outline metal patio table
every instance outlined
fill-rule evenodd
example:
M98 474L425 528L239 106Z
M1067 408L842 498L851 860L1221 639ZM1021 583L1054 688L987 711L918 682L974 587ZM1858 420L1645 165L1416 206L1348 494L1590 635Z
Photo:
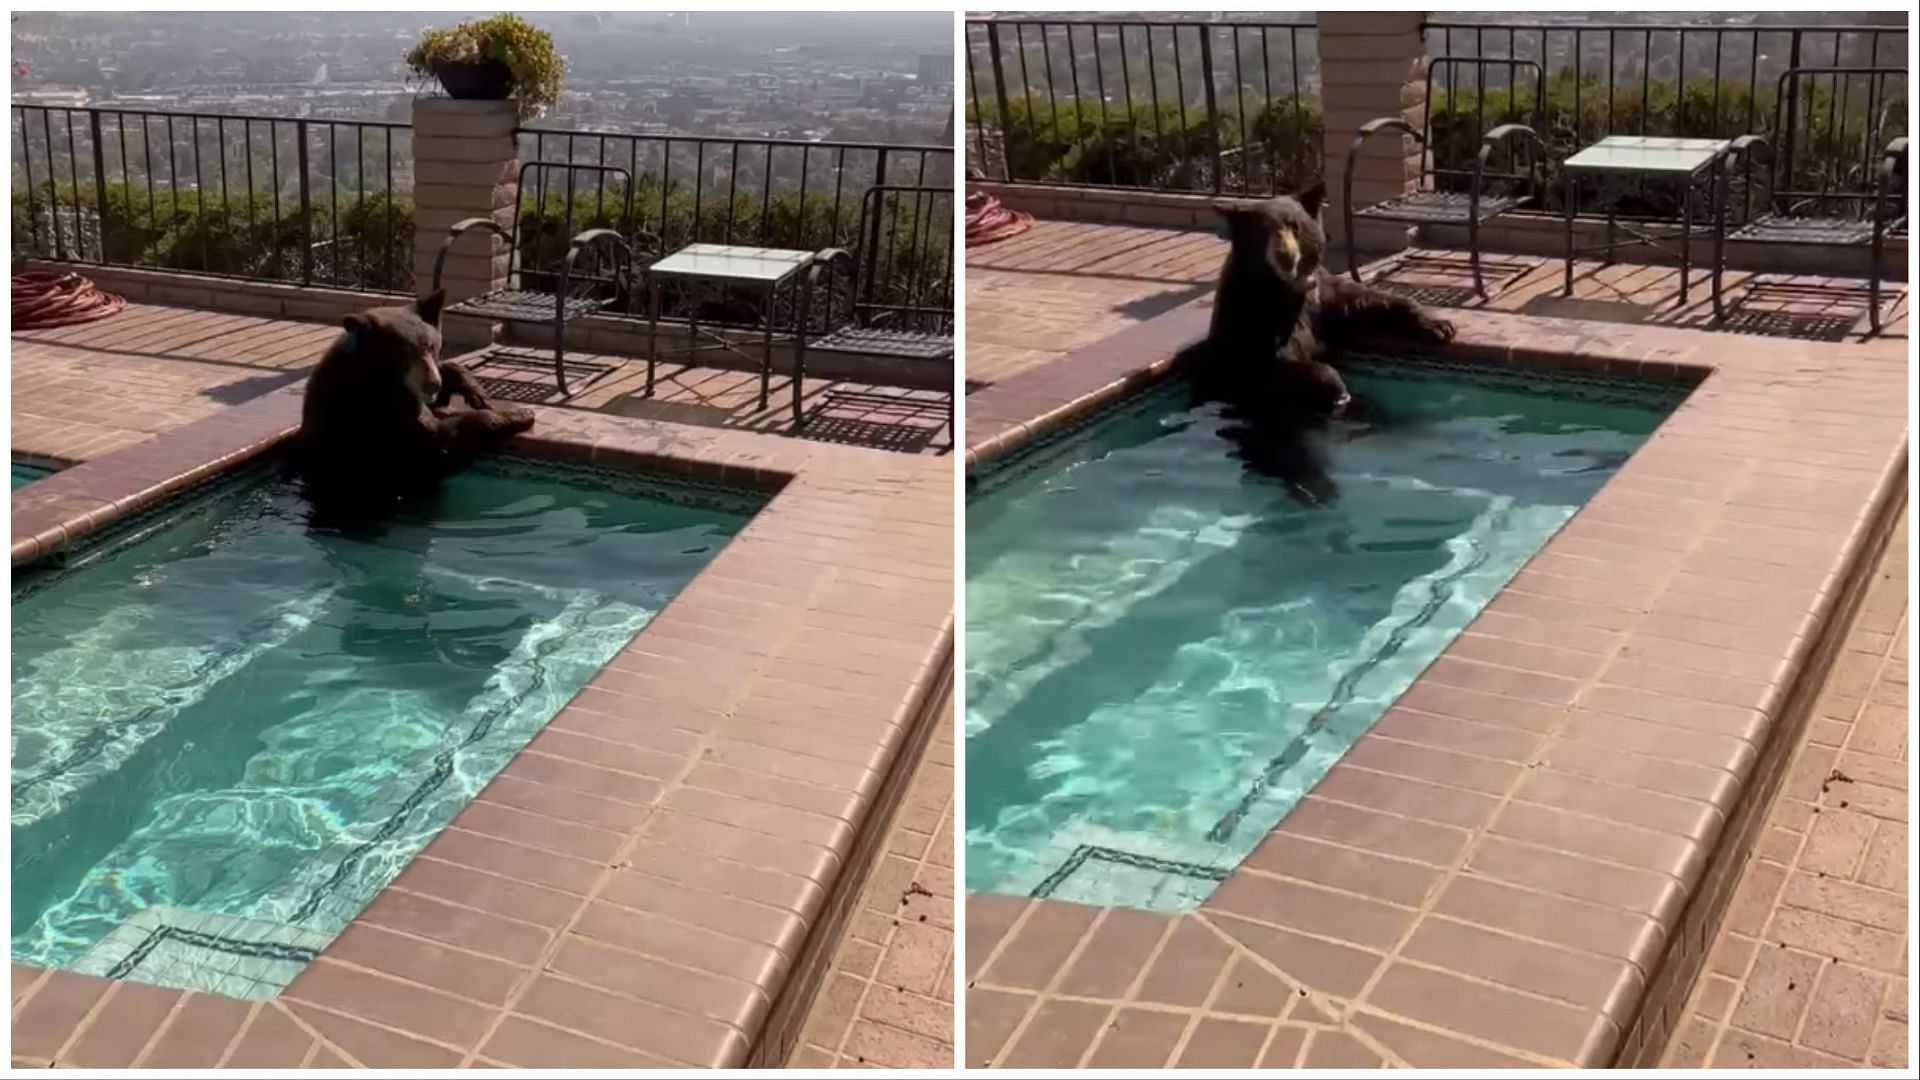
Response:
M652 397L655 387L655 368L659 354L656 344L662 281L676 280L696 286L751 289L762 297L763 346L759 408L767 408L775 333L775 303L783 291L791 298L798 292L800 303L792 332L778 335L791 340L793 348L793 414L795 426L802 424L801 385L804 375L806 318L811 296L804 270L814 262L815 252L718 244L696 243L681 249L648 267L648 369L645 395ZM696 315L689 313L690 344L674 352L688 356L703 350L718 349L750 356L722 334L700 327ZM701 343L703 334L710 342Z
M1716 317L1722 315L1721 281L1724 261L1724 225L1721 202L1723 189L1720 166L1731 145L1731 140L1611 135L1563 160L1562 192L1565 211L1565 296L1573 295L1575 182L1582 174L1599 180L1601 202L1607 213L1607 242L1584 251L1604 251L1610 264L1613 251L1629 244L1640 243L1661 251L1671 251L1662 243L1675 238L1617 221L1617 202L1629 183L1651 179L1678 182L1684 194L1678 235L1681 276L1678 303L1683 307L1688 300L1692 237L1697 230L1693 223L1694 193L1704 178L1708 188L1710 231L1714 241L1711 292ZM1626 232L1631 240L1616 241L1617 232Z

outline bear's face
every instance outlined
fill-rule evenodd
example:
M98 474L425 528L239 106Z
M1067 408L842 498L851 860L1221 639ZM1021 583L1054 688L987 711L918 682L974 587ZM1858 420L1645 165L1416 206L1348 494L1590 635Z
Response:
M404 384L423 404L435 401L441 389L441 378L437 364L441 346L439 319L445 297L444 290L405 306L379 308L346 316L342 323L347 335L342 345L342 355L353 357L358 363L373 366Z
M1317 182L1296 197L1280 196L1268 200L1224 202L1215 207L1225 220L1227 238L1231 241L1235 259L1264 261L1280 279L1302 285L1311 281L1320 266L1326 238L1317 218L1325 195L1324 182Z

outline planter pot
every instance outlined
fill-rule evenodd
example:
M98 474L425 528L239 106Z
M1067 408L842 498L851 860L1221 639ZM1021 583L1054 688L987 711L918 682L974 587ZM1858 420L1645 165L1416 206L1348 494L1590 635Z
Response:
M507 66L496 59L474 62L443 64L435 69L435 75L446 93L452 98L471 100L502 100L509 97L513 87L513 77Z

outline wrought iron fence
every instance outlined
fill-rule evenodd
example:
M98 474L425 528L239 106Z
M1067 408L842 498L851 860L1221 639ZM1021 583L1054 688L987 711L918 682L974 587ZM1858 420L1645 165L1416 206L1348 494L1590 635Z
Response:
M971 18L966 24L968 144L978 175L1012 181L1263 195L1296 187L1321 173L1321 121L1313 63L1316 35L1311 22L1093 20L1025 18Z
M15 104L12 109L15 255L405 293L412 291L414 240L412 131L396 123ZM863 199L876 186L950 187L955 181L953 150L946 146L592 132L534 128L518 132L521 160L590 163L626 170L592 172L603 180L575 186L551 179L590 173L537 169L520 197L520 266L546 266L565 252L568 238L588 228L611 226L649 235L662 251L700 242L859 250ZM931 242L886 249L880 281L950 281L952 248L952 214L926 222Z
M863 210L873 189L954 187L954 151L946 146L591 132L530 128L519 132L521 160L589 165L592 169L535 171L521 193L516 243L521 267L548 266L565 253L567 239L589 228L612 228L643 241L657 255L697 242L779 247L811 251L840 248L852 251L883 292L910 291L918 300L952 310L952 290L929 289L934 282L951 281L954 248L952 202L943 214L918 213L927 235L911 245L873 243ZM734 321L727 303L702 310L703 322ZM638 310L638 297L614 296L614 309ZM679 297L664 298L663 313L684 314ZM835 307L817 305L814 317L824 320Z
M13 110L13 223L15 255L396 292L409 291L412 277L411 130L405 125L384 122L15 105Z
M1528 110L1541 117L1541 134L1550 146L1548 182L1536 207L1555 210L1563 193L1551 163L1607 135L1632 135L1728 138L1761 133L1784 152L1784 188L1863 192L1887 140L1906 133L1907 30L1899 25L1765 25L1721 26L1437 20L1424 27L1429 57L1524 59L1539 64L1545 80L1514 85L1506 67L1461 64L1433 88L1428 116L1435 162L1469 160L1477 147L1448 134L1475 130L1470 114ZM1650 186L1640 193L1642 215L1669 216L1678 212L1676 195ZM1784 78L1789 70L1822 69L1824 77Z

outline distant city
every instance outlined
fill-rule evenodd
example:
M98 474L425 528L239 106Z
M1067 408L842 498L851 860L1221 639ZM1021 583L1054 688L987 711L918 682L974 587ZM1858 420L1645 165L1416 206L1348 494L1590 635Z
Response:
M953 69L951 16L939 13L527 13L528 20L552 33L569 66L564 99L536 126L607 132L946 144L951 120ZM13 18L12 103L345 120L406 120L415 95L438 90L407 82L402 58L422 29L458 22L458 13L41 13L20 13Z

